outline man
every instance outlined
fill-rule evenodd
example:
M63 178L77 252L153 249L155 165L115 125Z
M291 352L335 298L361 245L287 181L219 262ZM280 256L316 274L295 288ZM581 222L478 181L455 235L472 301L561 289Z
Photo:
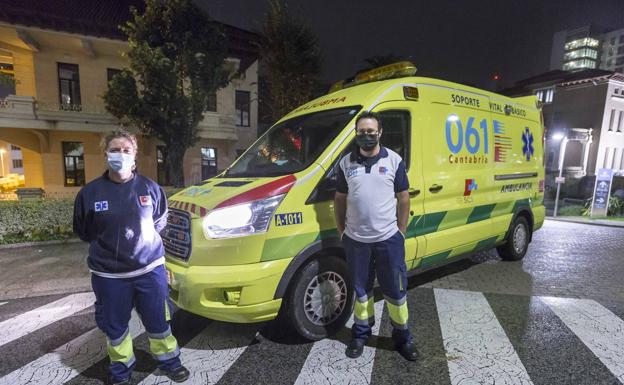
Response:
M356 298L352 331L352 339L346 350L346 356L356 358L361 355L374 323L374 309L373 286L376 275L387 305L393 328L392 336L397 350L406 359L412 361L417 360L417 352L407 327L408 311L406 300L407 279L406 274L404 239L409 212L409 186L404 162L399 155L379 144L383 129L378 115L372 112L364 112L356 118L356 142L359 148L341 159L339 165L335 198L335 215L338 231L344 245L350 274L355 287Z

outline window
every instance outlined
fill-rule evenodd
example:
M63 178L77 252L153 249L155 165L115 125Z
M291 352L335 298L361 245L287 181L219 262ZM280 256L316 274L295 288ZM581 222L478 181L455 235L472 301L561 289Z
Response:
M110 82L114 76L122 72L120 69L108 68L107 69L107 82Z
M18 146L16 146L12 144L11 145L10 147L12 151L21 151L21 148Z
M624 43L624 35L620 35L619 39L619 43L621 44Z
M551 103L552 103L554 95L554 89L552 88L547 88L549 89L544 89L536 90L535 93L538 99L538 101L540 101L546 104Z
M615 37L611 37L610 42L611 45L615 45L616 41L616 38Z
M542 90L538 90L537 89L536 94L538 101L543 102L544 100L544 91Z
M0 98L3 98L9 95L15 95L16 93L15 89L14 70L13 64L9 63L0 63Z
M620 93L620 89L619 88L615 88L614 91L615 94L619 94Z
M236 125L241 126L250 127L250 91L239 91L237 90L235 94L236 118Z
M85 184L84 152L83 143L79 142L62 142L62 147L64 160L64 164L65 186L70 187L77 186L81 186Z
M616 65L620 65L624 63L624 57L617 57L616 60ZM624 54L624 46L620 46L618 49L618 54ZM623 52L620 52L621 51Z
M79 72L78 65L63 63L58 63L59 94L60 108L62 110L72 110L81 111L81 99L80 95Z
M208 111L215 112L217 111L217 96L216 92L213 92L208 95L206 110Z
M321 111L298 116L275 125L263 134L228 170L224 177L262 177L288 175L301 171L310 166L345 127L361 109L360 105Z
M166 146L160 145L156 147L157 159L157 181L159 185L171 185L170 180L169 172L167 168L166 159L167 153Z
M13 169L19 169L23 168L23 160L21 159L12 159Z
M382 127L383 131L381 139L382 145L394 151L402 157L407 169L409 169L410 115L408 111L396 110L388 110L379 112L382 123ZM334 164L329 170L308 199L307 204L332 200L335 194L338 164L341 158L356 148L353 141L342 153L336 160Z
M409 155L408 146L410 142L410 115L408 111L394 110L387 111L383 111L379 113L382 123L382 134L381 141L382 145L392 150L401 156L405 164L407 169L409 169Z
M613 47L609 47L608 52L608 56L613 56L615 52Z
M619 115L617 127L617 132L622 132L622 119L623 111L619 111Z
M616 110L612 109L610 115L608 130L609 131L613 131L613 126L615 114L615 111Z
M201 149L201 160L202 180L209 179L217 174L217 151L215 148L203 147Z

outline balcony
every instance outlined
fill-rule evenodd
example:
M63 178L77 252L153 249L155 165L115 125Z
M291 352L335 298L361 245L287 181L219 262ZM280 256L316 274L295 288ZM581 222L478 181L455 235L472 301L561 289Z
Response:
M0 101L0 127L31 129L100 132L112 131L119 126L118 120L109 114L103 106L99 107L80 105L60 105L56 103L43 103L30 96L20 96L10 95ZM198 127L198 135L202 138L208 139L237 140L234 115L225 115L213 112L206 112L203 120Z

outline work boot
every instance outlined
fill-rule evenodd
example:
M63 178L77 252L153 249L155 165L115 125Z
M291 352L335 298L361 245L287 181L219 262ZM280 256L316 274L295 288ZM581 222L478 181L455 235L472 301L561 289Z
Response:
M365 342L359 339L352 339L350 343L348 345L345 352L346 356L354 359L360 357L363 351L363 349Z
M167 371L163 371L166 376L172 381L178 383L184 382L188 379L190 375L190 371L182 365L178 367Z
M111 377L109 377L108 382L108 384L113 385L131 385L131 380L130 378L124 379L115 379Z
M418 353L416 347L414 343L410 341L403 344L397 347L398 352L407 360L410 361L416 361L418 357Z

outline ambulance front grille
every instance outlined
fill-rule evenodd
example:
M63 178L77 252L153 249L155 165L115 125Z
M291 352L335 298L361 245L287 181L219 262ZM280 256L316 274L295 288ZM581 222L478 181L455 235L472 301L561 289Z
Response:
M191 250L191 244L190 217L188 213L183 211L170 208L166 226L162 234L163 242L166 252L172 256L186 260L189 258Z

